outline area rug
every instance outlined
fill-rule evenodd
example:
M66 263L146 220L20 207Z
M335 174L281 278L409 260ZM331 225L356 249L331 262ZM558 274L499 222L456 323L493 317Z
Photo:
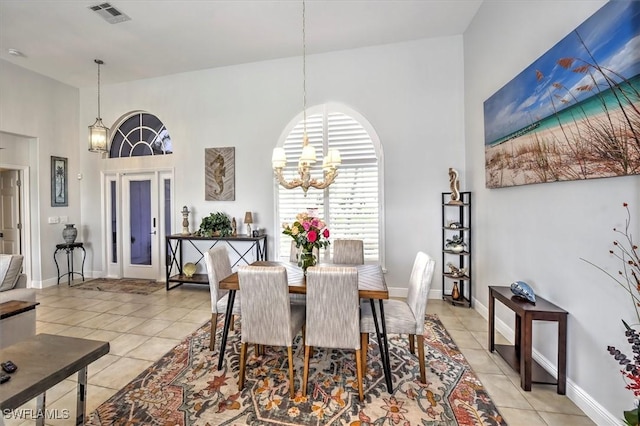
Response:
M88 425L331 425L363 426L368 425L500 425L506 424L484 388L436 315L427 315L425 331L425 350L427 366L427 384L420 383L418 360L409 351L406 335L390 337L391 360L394 394L387 393L375 336L370 339L363 403L359 403L355 373L354 351L325 350L318 348L312 358L307 396L302 396L300 389L303 365L303 350L300 335L295 343L295 398L289 397L286 349L268 348L263 355L256 356L250 348L247 364L245 388L239 392L237 386L240 342L238 334L230 334L223 370L217 371L218 351L208 351L209 325L205 324L91 413ZM220 342L220 323L216 344Z
M164 283L146 279L136 279L126 278L118 279L98 278L90 280L78 285L73 285L72 288L76 289L126 293L147 295L165 287Z

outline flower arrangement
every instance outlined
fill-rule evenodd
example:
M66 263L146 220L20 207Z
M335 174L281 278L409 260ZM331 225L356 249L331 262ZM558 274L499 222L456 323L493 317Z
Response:
M622 203L627 212L627 216L624 229L612 228L621 237L613 241L614 248L608 252L622 262L622 268L618 271L617 276L610 273L599 266L587 260L582 259L607 275L623 288L630 296L637 316L638 324L640 324L640 259L638 253L638 247L634 242L630 232L631 214L627 203ZM621 366L625 366L620 371L627 382L626 388L632 391L636 400L635 409L623 412L625 423L629 425L638 425L640 421L640 409L637 404L640 396L640 334L623 320L622 321L625 327L625 335L632 348L633 356L632 360L614 346L608 346L607 350Z
M330 243L329 239L330 233L324 221L316 217L312 211L300 213L296 216L296 220L293 224L283 223L283 234L291 236L295 242L297 247L302 249L298 259L298 264L306 271L306 267L315 265L316 260L312 253L314 248L326 248Z

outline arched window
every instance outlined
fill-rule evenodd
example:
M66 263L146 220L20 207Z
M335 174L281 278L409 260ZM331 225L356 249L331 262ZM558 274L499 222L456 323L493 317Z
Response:
M111 133L111 139L109 157L112 158L157 155L172 154L172 142L168 131L162 121L152 114L140 111L134 111L122 117L115 123Z
M383 203L382 149L379 140L372 127L360 114L340 105L328 104L308 109L306 126L310 144L316 148L317 163L311 174L322 178L322 159L330 147L339 149L342 160L335 182L324 190L309 188L306 198L301 188L289 190L277 184L276 203L276 240L279 256L283 260L289 258L291 238L281 233L281 223L293 223L297 214L310 208L317 208L320 215L328 224L331 234L331 241L337 238L360 239L364 240L365 261L384 264L382 207ZM284 148L288 161L284 171L287 181L297 175L297 163L302 150L303 122L299 116L283 132L279 145ZM326 261L331 257L331 245L328 252L324 254Z

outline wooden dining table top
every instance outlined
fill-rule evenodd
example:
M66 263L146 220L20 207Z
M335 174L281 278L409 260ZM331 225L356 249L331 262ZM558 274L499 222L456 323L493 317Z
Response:
M375 299L388 299L389 295L381 266L376 264L353 265L319 264L318 267L327 266L345 266L356 267L358 270L358 286L360 298ZM290 262L262 261L257 261L250 264L253 266L284 266L287 271L287 276L289 287L289 292L295 294L306 294L306 279L301 268L294 263ZM239 290L239 283L237 271L230 275L219 282L219 288L225 290Z

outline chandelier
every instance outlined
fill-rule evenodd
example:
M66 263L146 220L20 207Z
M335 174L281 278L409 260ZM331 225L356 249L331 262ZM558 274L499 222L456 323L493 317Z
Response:
M89 151L92 152L103 153L107 152L107 142L109 129L102 123L102 119L100 117L100 65L104 64L103 60L97 59L93 60L98 66L98 110L97 108L98 115L94 124L88 127L89 129Z
M281 147L274 148L272 156L272 165L275 176L281 186L287 189L293 189L299 187L303 189L305 197L309 188L324 189L333 183L338 174L337 168L341 163L340 152L336 149L329 149L323 160L324 180L319 180L311 176L311 169L316 162L316 152L314 147L310 145L306 127L307 118L306 113L306 42L305 19L305 2L303 0L302 5L302 30L303 52L302 56L303 68L303 147L301 155L298 162L298 172L300 177L287 181L283 174L283 170L287 162L285 150Z

